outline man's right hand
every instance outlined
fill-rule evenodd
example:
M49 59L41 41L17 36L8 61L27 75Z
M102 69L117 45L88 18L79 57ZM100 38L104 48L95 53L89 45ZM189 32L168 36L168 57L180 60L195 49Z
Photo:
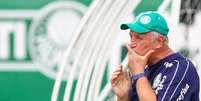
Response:
M111 79L110 83L111 81L112 88L113 90L116 94L119 100L120 99L128 99L129 97L129 92L131 88L131 79L128 73L124 71L123 72L122 65L119 65L115 70L112 75Z

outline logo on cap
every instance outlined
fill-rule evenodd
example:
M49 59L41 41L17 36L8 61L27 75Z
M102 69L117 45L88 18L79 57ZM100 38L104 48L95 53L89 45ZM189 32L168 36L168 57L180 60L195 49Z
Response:
M146 24L150 23L151 19L151 17L149 16L143 16L140 18L140 22L143 24Z

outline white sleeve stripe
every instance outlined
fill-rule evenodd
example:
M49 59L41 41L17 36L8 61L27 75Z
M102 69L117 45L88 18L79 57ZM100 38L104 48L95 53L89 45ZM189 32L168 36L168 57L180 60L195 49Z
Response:
M171 96L169 100L170 101L178 88L181 83L186 75L187 72L189 67L189 61L185 60L187 61L187 67L184 74L183 75L183 76L176 88Z
M170 86L172 83L175 77L178 70L179 65L179 61L177 60L175 60L177 63L176 71L175 72L172 79L169 84L168 87L165 92L163 96L161 101L163 101L170 87Z

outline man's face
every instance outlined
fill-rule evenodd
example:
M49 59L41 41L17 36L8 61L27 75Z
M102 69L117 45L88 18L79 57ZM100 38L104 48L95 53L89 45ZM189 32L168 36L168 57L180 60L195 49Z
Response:
M149 32L141 35L137 34L136 32L130 31L130 47L136 52L140 55L143 55L147 52L152 49L156 49L156 47L158 43L156 37L155 37L153 32Z

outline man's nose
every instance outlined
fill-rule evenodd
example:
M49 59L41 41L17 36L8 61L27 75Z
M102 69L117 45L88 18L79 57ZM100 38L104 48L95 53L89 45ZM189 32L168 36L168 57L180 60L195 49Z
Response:
M133 42L136 40L133 38L131 38L130 41Z

